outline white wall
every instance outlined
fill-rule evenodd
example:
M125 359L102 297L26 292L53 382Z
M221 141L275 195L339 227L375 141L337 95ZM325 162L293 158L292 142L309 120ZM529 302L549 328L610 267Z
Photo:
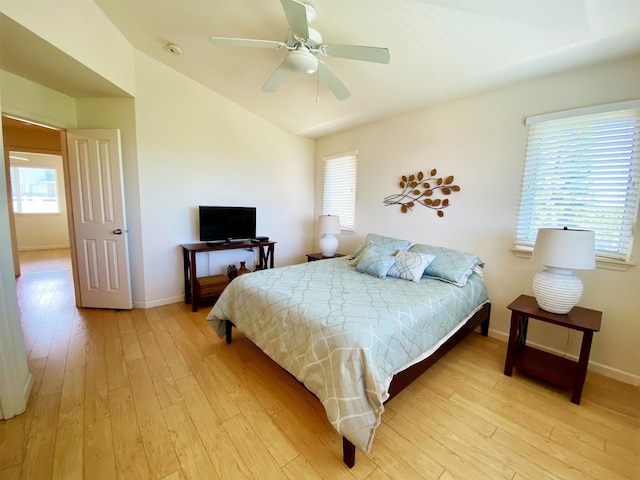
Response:
M51 126L62 128L71 128L76 126L76 104L74 98L8 72L0 70L0 84L5 93L2 99L2 113L27 119Z
M129 94L134 94L134 50L123 35L107 18L99 7L91 0L51 1L27 0L3 0L0 4L0 11L24 27L32 31L51 44Z
M316 214L320 215L322 186L322 156L358 149L358 178L355 234L351 237L341 235L341 252L351 252L368 232L391 235L421 243L447 246L476 253L486 262L485 276L492 303L491 334L505 339L509 329L507 305L521 293L532 295L531 282L533 275L543 268L525 259L515 257L511 251L520 193L527 132L523 119L530 115L592 105L640 98L640 57L547 77L359 127L318 140L316 151ZM591 356L591 368L631 383L640 384L640 323L637 318L640 307L640 265L623 272L599 269L578 273L586 287L579 305L603 311L602 330L595 334ZM418 205L412 213L402 214L397 206L383 206L383 197L399 192L400 175L426 171L436 167L440 175L454 175L462 190L450 196L451 204L442 219L432 211ZM569 354L579 354L580 333L572 331L567 340L567 330L533 321L529 331L529 339L549 349L564 352L568 345ZM636 239L633 258L640 259L640 239Z
M136 91L135 108L143 265L145 280L144 307L183 300L183 270L181 244L199 242L197 227L197 205L257 206L257 235L265 235L278 242L275 248L275 265L283 265L302 261L312 244L313 232L313 205L314 141L289 134L151 58L139 52L136 56ZM219 265L220 269L228 263L226 257Z
M4 246L11 245L9 223L9 207L6 186L4 155L2 155L2 164L0 170L0 232L0 242L3 246L0 250L0 419L10 418L23 412L26 408L26 404L32 385L32 377L28 370L27 357L21 328L15 282L13 261L11 249ZM0 76L0 106L2 103L2 80ZM2 147L2 132L0 128L0 147Z

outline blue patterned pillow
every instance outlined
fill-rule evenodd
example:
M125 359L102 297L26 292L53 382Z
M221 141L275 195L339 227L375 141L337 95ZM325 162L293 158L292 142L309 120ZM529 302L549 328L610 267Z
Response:
M371 275L378 278L385 278L389 269L396 263L396 257L382 253L377 253L373 248L366 248L364 251L359 262L356 266L357 271Z
M415 282L420 282L425 270L434 259L435 257L430 254L403 251L399 251L395 254L396 262L389 270L387 275L389 276L398 278Z
M360 260L363 252L370 244L374 244L386 247L395 250L390 254L392 255L399 250L408 250L413 244L413 242L380 235L372 233L368 233L364 241L351 256L350 265L352 266L356 266Z
M409 251L416 253L424 253L434 255L434 259L425 270L424 275L429 277L436 278L445 282L460 286L464 286L476 266L484 267L484 263L480 258L472 254L443 247L438 247L429 245L416 244Z

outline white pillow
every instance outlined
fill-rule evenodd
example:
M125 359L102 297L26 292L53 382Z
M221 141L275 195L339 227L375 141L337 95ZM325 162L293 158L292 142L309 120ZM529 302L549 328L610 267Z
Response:
M435 256L430 254L410 252L400 250L395 254L396 262L389 270L387 274L389 276L411 281L415 282L419 282L425 270L435 258Z

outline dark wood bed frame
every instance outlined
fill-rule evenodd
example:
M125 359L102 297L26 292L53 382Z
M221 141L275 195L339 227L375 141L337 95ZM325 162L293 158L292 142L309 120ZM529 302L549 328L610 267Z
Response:
M491 304L487 303L471 317L463 327L462 327L444 343L431 355L425 359L396 374L393 378L388 391L389 395L387 402L399 393L416 379L473 331L480 326L482 336L487 336L489 327ZM355 464L356 447L350 441L343 437L343 461L351 469ZM226 334L226 343L232 343L232 331L233 323L227 319L225 324Z

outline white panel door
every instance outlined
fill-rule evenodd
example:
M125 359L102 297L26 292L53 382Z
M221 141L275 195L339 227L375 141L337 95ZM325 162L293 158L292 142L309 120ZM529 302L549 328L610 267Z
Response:
M94 308L131 309L132 305L128 253L120 140L120 130L68 130L67 141L71 194L78 272L80 300L81 306Z

